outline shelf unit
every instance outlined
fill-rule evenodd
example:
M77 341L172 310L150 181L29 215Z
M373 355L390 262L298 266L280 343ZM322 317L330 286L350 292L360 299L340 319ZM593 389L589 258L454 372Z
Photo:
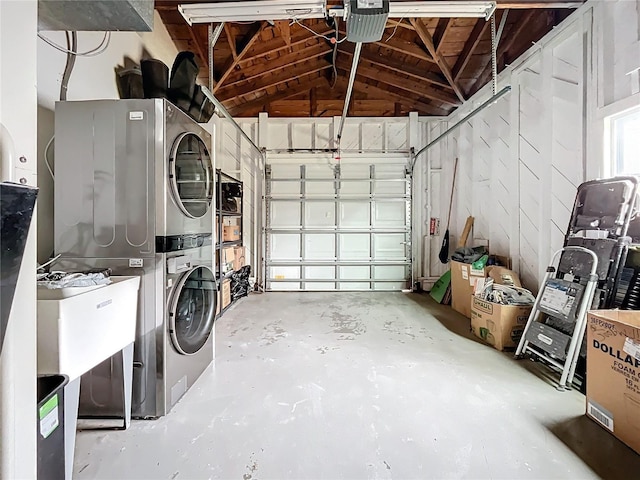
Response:
M229 247L242 246L243 242L243 227L242 223L243 213L243 185L241 181L224 173L220 169L216 169L216 219L215 223L216 233L216 242L215 246L216 256L216 276L222 290L222 282L234 272L232 271L224 272L222 258L223 254L222 250ZM222 241L223 237L223 227L227 218L235 218L239 229L239 239L231 241ZM230 209L228 198L225 192L230 190L236 193L231 197L235 203L237 208L234 210ZM218 316L220 316L236 302L232 300L231 303L221 310ZM225 185L231 185L226 188ZM225 204L222 200L226 200Z

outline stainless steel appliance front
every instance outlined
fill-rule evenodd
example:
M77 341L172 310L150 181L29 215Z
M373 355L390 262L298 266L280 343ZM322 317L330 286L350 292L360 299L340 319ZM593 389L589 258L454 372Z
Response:
M134 371L132 401L132 417L137 418L156 418L167 414L173 406L214 360L214 322L217 296L217 289L211 261L211 246L186 251L157 255L153 258L144 259L142 265L130 268L128 259L65 259L56 264L56 268L69 271L97 268L111 268L113 275L141 275L141 280L136 340L134 348ZM108 360L83 376L81 384L81 413L85 415L116 416L122 414L121 386L122 380L112 362L118 362L118 356Z
M164 99L137 99L59 102L55 106L55 219L54 223L55 251L69 258L122 258L153 257L158 251L155 243L166 237L185 235L204 235L212 233L211 203L214 186L214 177L210 154L211 136L202 127Z

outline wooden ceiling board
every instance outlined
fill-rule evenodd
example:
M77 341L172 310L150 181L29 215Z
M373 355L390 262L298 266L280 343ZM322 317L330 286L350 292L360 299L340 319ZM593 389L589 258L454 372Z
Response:
M271 111L274 115L309 116L341 113L355 45L347 40L339 45L336 58L338 77L334 78L332 61L333 47L329 40L336 35L331 23L319 18L301 21L307 28L289 21L238 23L227 24L215 47L213 69L216 80L215 93L229 108L233 115L254 115L260 111ZM417 111L422 115L445 115L489 81L491 76L490 57L490 22L475 18L426 18L422 19L389 19L381 40L363 45L349 111L375 116L405 115L410 111ZM503 14L502 4L511 7L498 51L499 70L512 62L551 29L570 14L571 9L552 10L544 8L549 0L498 0L497 23ZM192 3L196 0L156 0L156 7L177 49L194 51L199 67L198 82L208 85L207 25L188 26L177 9L179 3ZM338 38L344 39L346 24L341 20ZM329 4L341 5L343 0L329 0Z

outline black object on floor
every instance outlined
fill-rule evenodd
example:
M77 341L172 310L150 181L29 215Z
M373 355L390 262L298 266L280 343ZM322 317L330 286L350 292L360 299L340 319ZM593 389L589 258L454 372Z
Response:
M35 205L38 189L11 183L0 183L0 352L2 347L14 294Z
M65 446L64 423L64 387L68 382L68 377L64 375L45 375L37 378L37 471L37 480L50 479L65 479Z

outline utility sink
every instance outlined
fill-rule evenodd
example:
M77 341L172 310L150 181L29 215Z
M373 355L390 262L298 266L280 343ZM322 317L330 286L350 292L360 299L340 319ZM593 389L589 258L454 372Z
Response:
M135 341L138 298L140 277L117 277L111 277L111 284L98 287L63 289L59 291L38 288L37 315L37 336L38 374L66 374L72 381Z

